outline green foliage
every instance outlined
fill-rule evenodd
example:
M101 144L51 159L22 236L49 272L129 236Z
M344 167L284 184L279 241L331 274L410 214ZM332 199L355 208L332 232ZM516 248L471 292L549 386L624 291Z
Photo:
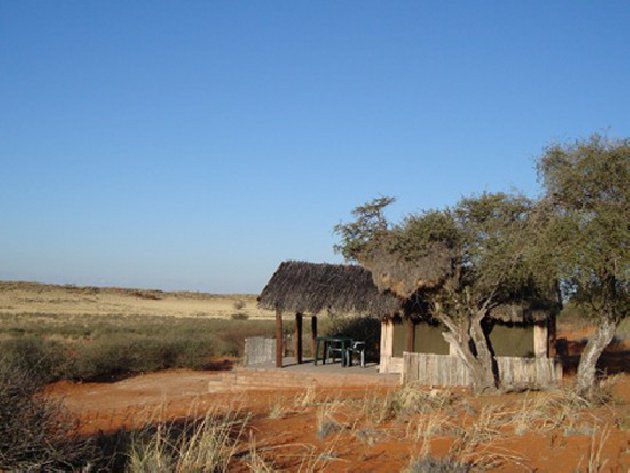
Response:
M391 226L382 217L382 206L377 206L376 219L373 212L375 201L354 210L355 222L337 226L336 230L342 237L341 252L369 268L379 288L389 290L406 300L407 310L428 309L431 316L443 323L449 329L448 342L455 344L458 353L472 371L474 390L481 392L494 389L497 381L491 349L481 323L495 308L505 303L517 303L525 300L544 299L550 288L541 285L527 265L526 250L529 237L529 219L534 207L530 200L522 196L503 193L485 193L462 199L455 207L409 215L401 224Z
M34 336L18 337L0 341L0 348L2 355L2 360L5 365L13 367L17 371L28 373L29 379L43 384L63 377L69 370L70 358L68 348L59 342L44 340Z
M450 255L454 270L437 295L444 305L455 299L468 305L469 309L479 308L490 298L493 306L507 299L517 298L536 290L532 275L524 263L524 247L529 236L527 232L528 219L534 207L533 202L524 196L501 193L484 193L478 196L464 198L453 208L438 210L429 210L407 216L400 224L390 225L382 215L383 208L394 200L390 198L374 200L353 210L356 221L334 227L342 242L337 247L343 255L378 271L372 258L377 251L384 252L393 260L405 261L409 265L430 263L423 259L435 252L446 251ZM410 271L410 277L416 276Z
M83 380L96 380L113 379L132 374L178 367L201 369L208 367L214 356L238 356L242 353L245 336L272 334L274 327L273 321L253 321L162 317L78 316L71 318L61 318L24 313L24 315L0 315L0 333L5 335L0 342L0 349L4 357L20 369L30 372L44 382L62 379Z
M406 217L401 225L397 225L393 227L387 242L387 248L390 253L399 255L403 260L412 261L426 257L434 247L435 243L444 245L448 249L455 249L461 246L462 235L453 214L448 208L444 210L430 210L422 211L418 214L413 214Z
M462 285L469 288L478 300L478 305L492 296L491 306L512 300L518 300L538 290L528 267L524 264L525 246L528 238L527 227L533 206L532 202L524 196L501 193L491 194L485 193L477 197L462 199L455 210L458 225L462 234Z
M382 211L388 206L395 201L395 197L385 196L374 199L367 203L354 209L351 214L356 218L355 221L347 224L339 224L335 226L334 231L340 235L342 240L341 244L335 246L335 250L339 252L349 261L359 261L364 254L375 244L379 236L388 232L388 223Z
M541 217L537 224L537 236L532 247L532 258L539 273L549 278L556 277L562 280L565 293L575 304L587 307L590 314L615 320L624 317L628 311L628 291L630 271L629 243L630 239L630 140L610 140L596 135L587 140L565 145L552 145L547 148L538 163L540 178L547 192L539 205Z

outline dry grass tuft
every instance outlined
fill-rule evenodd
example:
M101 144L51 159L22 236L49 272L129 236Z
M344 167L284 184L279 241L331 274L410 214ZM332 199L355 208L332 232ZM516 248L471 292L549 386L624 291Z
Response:
M285 397L280 397L275 399L275 400L271 405L268 415L268 419L280 419L284 417L287 412L286 401Z
M587 473L597 473L601 472L608 461L607 459L602 459L602 450L607 441L610 434L610 426L606 425L600 432L594 431L591 436L591 441L589 451L588 466Z
M408 466L404 471L404 473L468 473L472 467L468 465L449 458L438 459L427 456L419 456L421 457L412 458Z
M306 407L314 404L316 397L316 391L314 386L308 386L306 390L302 393L297 395L294 399L294 407Z
M165 424L161 422L153 432L149 429L135 433L131 440L129 459L127 470L131 473L146 473L158 471L169 471L180 473L194 471L225 472L237 449L238 442L248 421L248 416L242 417L238 411L232 411L222 414L210 410L202 420L185 426L180 429L175 423Z
M273 464L266 461L258 452L256 448L256 444L253 435L253 433L250 429L249 434L249 451L248 455L246 459L246 465L252 473L274 473L275 471Z
M336 420L334 416L335 412L341 404L338 400L334 400L323 404L318 408L316 415L317 431L316 429L317 436L321 441L333 433L340 431L343 427L341 423Z
M455 394L450 389L433 389L429 390L423 389L416 385L410 384L406 385L396 393L392 401L392 407L396 416L398 417L421 413L428 413L444 409L450 406L455 402L456 398Z

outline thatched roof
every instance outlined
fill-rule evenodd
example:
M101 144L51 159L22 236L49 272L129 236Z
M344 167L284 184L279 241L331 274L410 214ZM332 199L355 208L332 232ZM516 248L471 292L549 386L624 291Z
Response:
M279 309L283 311L317 313L328 310L335 313L372 315L380 317L394 313L401 308L401 300L388 293L381 293L373 283L371 273L362 267L354 265L344 265L322 264L289 261L281 263L258 298L259 306L268 309Z
M417 317L423 318L427 316L425 304L413 297L406 299L397 297L389 291L380 291L374 283L372 274L369 270L357 265L339 265L289 261L281 263L258 298L259 306L266 309L317 314L323 311L330 311L337 314L368 315L384 318L405 313ZM558 301L536 297L500 304L489 312L489 318L502 322L523 323L543 322L552 314L558 311L561 306Z

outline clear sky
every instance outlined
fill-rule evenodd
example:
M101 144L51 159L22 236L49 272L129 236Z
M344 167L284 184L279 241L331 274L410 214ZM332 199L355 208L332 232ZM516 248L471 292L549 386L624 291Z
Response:
M119 1L4 1L0 2L0 278L62 283L189 289L216 292L258 292L282 259L335 262L333 225L347 219L352 207L380 194L398 195L392 218L417 209L449 205L470 192L519 189L531 195L538 192L533 161L546 143L604 132L617 137L630 135L630 4L626 2L407 2Z

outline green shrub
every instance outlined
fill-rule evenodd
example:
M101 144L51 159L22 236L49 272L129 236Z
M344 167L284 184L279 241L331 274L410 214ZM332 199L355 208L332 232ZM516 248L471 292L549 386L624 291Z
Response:
M4 340L0 343L0 348L4 362L19 371L29 373L30 378L37 379L41 384L63 378L71 369L72 362L69 352L69 347L59 342L54 342L31 336L27 337Z
M245 337L272 334L274 327L273 321L265 321L133 316L76 316L60 318L48 315L26 314L0 314L0 333L9 337L0 342L0 350L22 368L38 376L45 382L63 379L88 381L117 379L124 376L170 368L204 369L211 365L212 358L218 356L239 356L243 353Z

